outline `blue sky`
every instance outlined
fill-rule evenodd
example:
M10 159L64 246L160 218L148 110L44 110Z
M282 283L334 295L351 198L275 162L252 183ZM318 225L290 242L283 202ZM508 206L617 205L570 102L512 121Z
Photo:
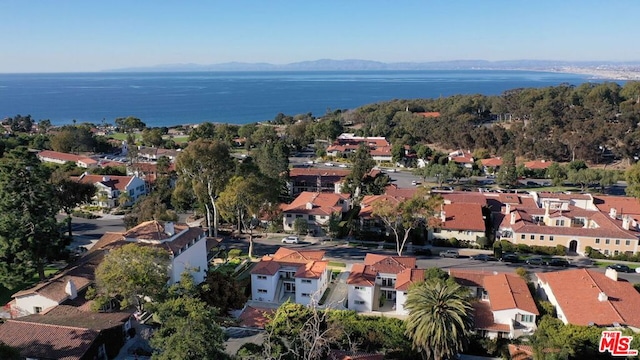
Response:
M266 62L278 64L317 59L362 59L388 62L472 59L499 60L530 59L575 60L610 60L619 61L640 60L640 47L636 44L640 31L640 1L634 0L478 0L400 1L378 0L249 0L208 1L118 0L101 1L59 0L1 0L0 5L0 50L0 73L92 71L125 67L180 63Z

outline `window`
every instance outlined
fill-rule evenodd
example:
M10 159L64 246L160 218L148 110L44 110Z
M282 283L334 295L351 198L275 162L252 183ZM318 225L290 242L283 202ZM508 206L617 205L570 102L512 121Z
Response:
M540 241L544 241L544 235L540 235Z
M549 241L554 241L554 236L550 235L549 237Z
M630 246L630 240L626 240L625 243L626 246Z
M529 323L533 323L534 321L534 316L532 315L519 314L520 320L520 321Z
M311 280L309 279L302 279L301 282L306 284L310 284L311 282Z
M287 219L288 218L291 218L293 216L290 214L286 214Z
M609 255L609 250L607 249L605 249L604 252L605 255Z
M132 196L134 195L135 189L131 189L130 191L129 189L129 195Z
M304 297L309 297L312 296L308 293L302 293L301 296Z
M258 274L257 279L262 280L266 280L267 277L264 275L259 275Z
M533 240L535 240L535 235L531 234L533 235L530 235L530 239Z
M355 286L355 290L363 291L364 289L364 287L359 286Z
M620 245L620 240L618 239L615 240L615 245Z
M555 225L558 226L563 226L565 225L565 221L563 220L556 220Z
M525 234L522 234L521 237L522 240L524 240L526 236Z
M356 305L364 305L365 303L365 301L360 300L356 300L354 301Z
M310 220L315 220L315 215L309 215L308 218Z
M34 308L33 306L34 313L37 314L41 313L43 309L41 308L43 307L36 306Z
M267 293L267 290L265 289L258 289L258 293Z
M302 218L302 215L301 214L297 214L296 217L297 218Z
M619 253L619 251L617 250L614 251L614 256L617 256Z
M606 245L610 244L610 239L605 239L605 244L608 244Z
M595 244L600 244L600 239L598 238L595 239Z

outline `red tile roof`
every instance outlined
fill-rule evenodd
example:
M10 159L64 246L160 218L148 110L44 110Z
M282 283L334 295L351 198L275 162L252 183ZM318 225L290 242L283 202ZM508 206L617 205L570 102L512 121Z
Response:
M468 269L449 269L449 275L454 278L457 283L463 286L483 287L484 279L487 276L494 275L494 273L489 271L480 271Z
M364 264L354 264L347 280L347 284L355 285L372 286L375 282L375 277L379 274L398 274L407 269L416 269L416 258L412 257L382 255L369 253L365 257Z
M440 194L446 203L453 203L451 204L460 203L464 203L477 204L481 206L487 206L487 200L486 196L481 193L477 192L471 192L457 191L459 192L444 193Z
M484 277L484 287L489 296L490 306L493 311L497 311L511 309L519 309L538 315L539 313L529 289L525 281L520 277L515 275L503 273Z
M0 325L0 342L20 350L20 356L28 358L33 358L67 360L80 360L90 348L92 344L99 335L99 331L75 327L44 324L12 320L7 320L4 324Z
M447 204L443 205L446 217L444 222L440 223L443 229L454 230L485 231L485 223L483 218L482 209L480 205L472 203L457 203L453 204Z
M510 332L510 326L507 324L501 324L495 323L494 317L490 307L489 303L485 301L476 301L472 303L474 310L474 318L475 328L477 329L494 331L505 332Z
M289 178L294 178L300 176L311 176L315 177L320 176L325 176L346 177L350 172L350 170L335 169L329 169L315 168L309 167L311 168L294 168L290 169L289 174Z
M502 166L503 163L502 158L498 157L491 157L493 158L481 159L481 161L482 165L486 167L497 167Z
M277 273L281 267L286 266L296 267L297 269L295 276L302 278L319 278L328 266L328 262L322 260L324 256L325 252L320 250L298 251L282 247L280 247L273 256L264 256L258 264L252 269L251 274L269 275L273 275Z
M410 269L408 268L397 274L396 280L396 284L395 288L399 291L407 291L411 284L420 282L425 280L425 276L426 270L424 269Z
M407 199L413 197L419 189L415 187L407 188L398 188L398 186L394 184L389 184L385 189L385 193L383 194L399 198L403 198Z
M98 175L84 174L73 179L83 183L92 184L100 183L114 190L124 191L133 178L133 176L125 176L103 175Z
M577 269L564 271L543 273L535 273L541 282L548 284L568 322L573 324L585 326L591 323L601 326L609 326L615 323L640 328L640 294L636 291L631 283L623 281L615 281L596 271L585 269ZM606 294L608 300L600 301L598 297L600 293Z
M341 213L343 208L339 201L349 200L350 194L322 193L308 192L304 191L293 202L284 208L283 212L287 213L322 215L329 215L336 212Z
M632 197L610 196L604 196L596 195L594 198L594 203L599 210L603 212L608 214L612 208L616 210L617 215L631 215L634 219L640 220L640 201L636 198Z
M405 199L404 197L398 196L389 195L385 194L386 195L365 195L361 201L360 208L359 217L365 219L373 217L374 204L378 202L391 202L394 206Z
M67 161L76 162L80 159L85 158L85 157L73 154L61 152L47 150L43 150L38 153L38 157L41 158L48 158L55 159L63 161Z
M527 168L533 170L542 169L546 169L553 164L553 161L539 160L541 161L536 160L535 161L531 161L527 162L524 163L525 168Z
M247 305L238 318L240 322L240 326L247 327L264 329L265 325L269 322L269 317L276 312L276 309L270 308L263 308L248 306Z

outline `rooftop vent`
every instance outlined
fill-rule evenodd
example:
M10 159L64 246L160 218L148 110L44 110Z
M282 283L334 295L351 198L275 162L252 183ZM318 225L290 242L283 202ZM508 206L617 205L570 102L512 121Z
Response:
M600 292L598 295L598 301L603 302L608 300L608 296L604 292Z

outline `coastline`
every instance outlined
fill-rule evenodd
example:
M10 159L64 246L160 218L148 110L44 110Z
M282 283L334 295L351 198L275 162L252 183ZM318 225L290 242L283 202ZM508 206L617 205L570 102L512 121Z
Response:
M569 67L557 67L538 70L540 71L561 73L585 75L590 76L595 80L633 81L640 81L640 68L613 68L607 69L583 67ZM528 69L530 71L534 71L536 70Z

